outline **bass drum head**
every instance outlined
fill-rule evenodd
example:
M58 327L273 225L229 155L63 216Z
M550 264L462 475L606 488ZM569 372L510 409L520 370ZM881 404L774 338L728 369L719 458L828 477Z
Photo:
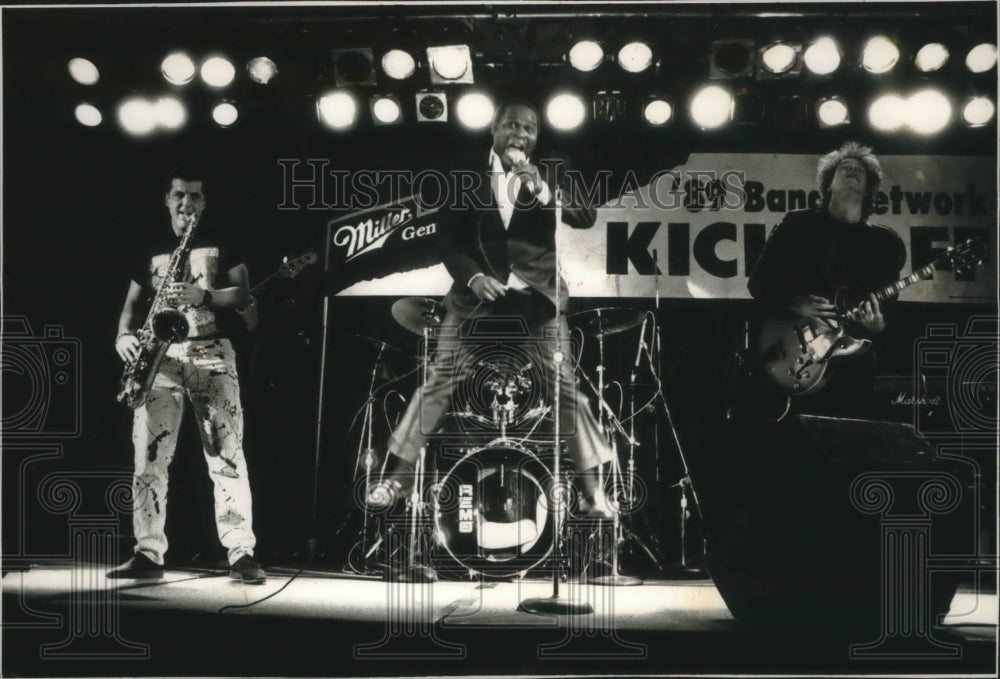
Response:
M518 577L542 563L552 550L553 534L547 494L551 489L551 475L546 466L530 451L510 442L502 442L471 451L455 464L440 483L435 499L435 529L438 542L452 562L436 564L439 569L456 571L460 574L500 578Z

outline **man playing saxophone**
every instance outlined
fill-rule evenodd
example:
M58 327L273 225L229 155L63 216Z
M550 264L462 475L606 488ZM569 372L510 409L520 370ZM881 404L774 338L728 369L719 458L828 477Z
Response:
M264 582L267 575L252 557L256 541L252 528L252 499L243 447L243 417L233 344L222 334L217 317L218 311L244 307L249 301L248 273L244 263L227 258L231 253L205 233L199 224L206 205L203 172L194 168L177 168L170 174L164 202L169 214L171 230L150 244L133 271L119 321L115 349L126 365L126 377L139 358L149 359L150 344L156 344L162 354L152 361L154 375L139 397L126 399L135 408L133 419L134 470L133 487L133 527L136 540L135 553L126 563L108 572L108 578L161 578L168 542L165 533L168 472L174 453L186 400L192 404L214 492L216 522L219 539L228 552L231 577L252 585ZM172 336L150 343L139 340L148 338L147 329L168 324ZM148 319L143 313L152 299L156 301ZM185 238L190 228L198 230Z

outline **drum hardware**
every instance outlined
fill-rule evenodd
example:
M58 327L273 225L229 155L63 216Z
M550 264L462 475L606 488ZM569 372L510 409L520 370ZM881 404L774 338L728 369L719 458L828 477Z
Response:
M416 297L411 297L398 300L392 305L391 312L394 319L404 328L417 335L425 336L428 329L437 326L443 321L446 311L442 304L432 299Z
M408 503L408 509L410 516L408 553L406 567L401 570L390 570L389 575L393 580L401 582L433 582L438 580L436 571L431 567L418 561L418 557L423 555L422 544L418 527L418 519L424 512L423 492L426 467L426 447L421 447L415 469L413 487Z
M588 603L575 602L559 595L560 578L567 568L564 557L563 532L568 486L563 482L561 466L560 413L561 367L566 356L562 350L561 322L555 335L556 349L552 354L553 384L553 439L552 502L548 503L554 534L552 580L553 594L547 598L529 598L520 602L517 610L529 613L549 615L573 615L594 613L594 608ZM562 192L557 182L554 191L554 215L553 245L556 281L555 290L555 308L560 314L560 270L559 263L560 235L562 220Z

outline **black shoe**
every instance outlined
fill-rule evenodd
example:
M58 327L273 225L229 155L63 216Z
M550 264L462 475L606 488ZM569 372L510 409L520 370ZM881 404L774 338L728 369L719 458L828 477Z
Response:
M107 572L105 576L109 579L159 579L163 577L164 567L157 564L140 552L136 552L133 557L123 564Z
M230 571L229 576L231 579L240 580L245 584L263 584L266 580L266 573L250 554L243 556L230 566Z
M389 477L374 485L369 492L366 500L369 507L376 510L386 509L408 495L412 492L412 479L401 479Z

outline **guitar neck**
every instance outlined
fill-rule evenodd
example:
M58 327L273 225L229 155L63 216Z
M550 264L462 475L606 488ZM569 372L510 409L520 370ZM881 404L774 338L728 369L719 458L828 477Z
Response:
M926 280L932 276L936 266L933 263L913 271L909 275L873 292L877 301L881 303L896 295L906 288L922 280Z

